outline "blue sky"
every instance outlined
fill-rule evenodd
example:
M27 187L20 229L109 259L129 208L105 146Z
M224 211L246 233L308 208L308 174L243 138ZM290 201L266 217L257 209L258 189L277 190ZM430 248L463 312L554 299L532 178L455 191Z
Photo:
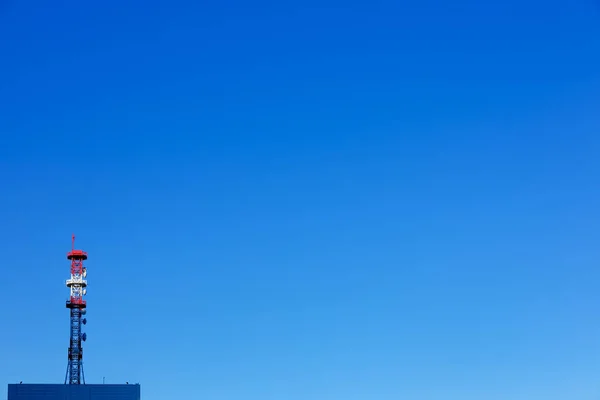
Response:
M222 400L371 400L592 399L600 397L600 324L598 320L600 161L600 7L596 1L356 1L251 2L65 1L57 3L4 1L0 8L0 206L2 269L0 284L0 382L62 382L66 368L68 312L64 307L71 233L89 254L88 339L84 351L87 382L141 382L144 400L179 398Z

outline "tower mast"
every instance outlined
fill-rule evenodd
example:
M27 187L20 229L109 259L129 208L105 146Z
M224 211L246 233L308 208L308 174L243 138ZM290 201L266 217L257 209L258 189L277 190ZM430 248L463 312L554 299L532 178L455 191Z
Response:
M83 351L82 344L86 339L86 334L81 332L82 325L86 324L87 320L81 317L86 314L86 302L83 298L86 294L87 281L85 279L87 275L87 271L82 262L87 259L87 253L81 250L76 250L74 246L75 237L73 234L72 239L72 249L67 255L67 259L71 261L70 279L66 281L66 285L70 290L70 297L65 306L70 310L70 343L68 351L68 363L65 383L74 384L85 384L85 380L83 372Z

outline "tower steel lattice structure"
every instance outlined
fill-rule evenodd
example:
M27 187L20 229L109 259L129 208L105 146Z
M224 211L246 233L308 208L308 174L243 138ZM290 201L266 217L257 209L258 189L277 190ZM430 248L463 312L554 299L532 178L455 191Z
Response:
M88 323L85 317L86 311L86 301L84 300L87 290L87 270L83 262L88 259L87 253L81 250L76 250L74 246L75 237L73 234L72 239L72 249L67 255L67 259L71 261L70 278L66 281L66 285L70 290L70 297L66 302L66 306L70 311L70 342L68 350L68 361L67 370L65 378L65 384L85 384L85 380L83 370L83 349L82 344L86 339L86 334L82 332L82 326Z

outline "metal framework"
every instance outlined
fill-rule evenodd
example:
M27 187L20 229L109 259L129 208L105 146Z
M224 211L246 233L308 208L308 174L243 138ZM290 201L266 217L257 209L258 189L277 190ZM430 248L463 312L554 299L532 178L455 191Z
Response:
M66 285L70 290L70 297L65 306L70 310L70 343L68 351L68 361L67 372L65 378L65 383L74 384L85 384L85 380L83 372L83 351L82 344L86 339L86 334L82 332L82 325L86 325L87 321L83 316L86 314L86 302L83 298L86 294L87 281L85 279L87 275L87 270L82 261L87 260L87 253L81 250L75 250L74 244L76 236L72 235L72 249L67 255L67 259L71 261L71 275L70 279L66 281Z

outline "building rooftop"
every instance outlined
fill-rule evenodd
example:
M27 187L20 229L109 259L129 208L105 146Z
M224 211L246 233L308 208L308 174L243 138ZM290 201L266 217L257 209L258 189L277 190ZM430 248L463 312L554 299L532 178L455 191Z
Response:
M56 384L8 384L8 400L140 400L141 396L141 388L139 384L88 384L78 385Z

